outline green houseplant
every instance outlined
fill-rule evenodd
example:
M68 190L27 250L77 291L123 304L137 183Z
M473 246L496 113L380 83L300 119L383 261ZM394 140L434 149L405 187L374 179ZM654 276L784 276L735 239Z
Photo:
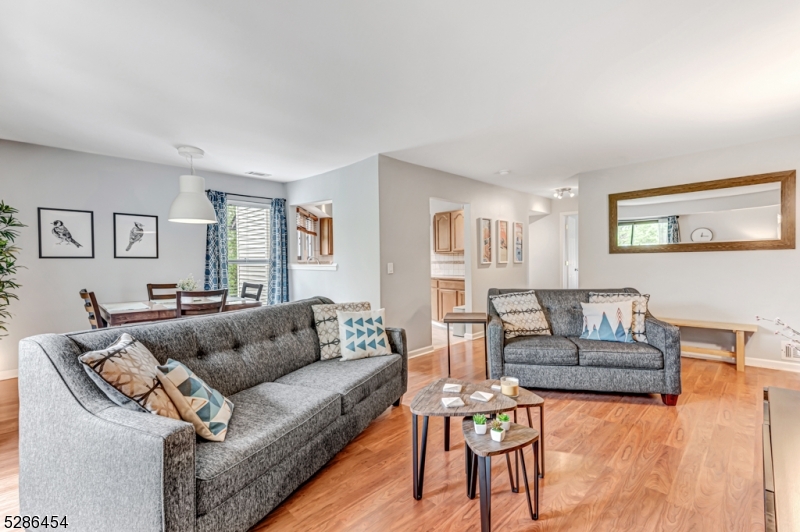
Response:
M509 415L506 413L502 413L498 414L497 419L501 422L503 430L509 430L510 428L510 424L511 424Z
M486 434L487 428L487 420L485 415L481 414L477 414L472 417L475 430L476 434Z
M15 277L18 267L16 263L19 249L14 243L19 234L18 228L25 227L14 215L18 213L18 210L8 205L0 199L0 337L7 335L7 321L11 316L8 308L12 299L19 299L13 291L21 286L15 282Z
M505 436L505 431L503 428L502 423L499 419L494 419L491 423L491 436L493 440L498 442L502 442Z

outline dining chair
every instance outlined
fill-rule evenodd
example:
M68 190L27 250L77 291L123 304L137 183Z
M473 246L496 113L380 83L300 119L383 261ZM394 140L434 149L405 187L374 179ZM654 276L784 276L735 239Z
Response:
M108 327L107 322L102 317L100 313L99 308L94 292L89 292L85 289L80 289L80 296L84 302L84 308L88 314L88 319L92 329L104 328Z
M244 282L242 285L242 289L240 293L240 297L244 299L252 299L260 302L260 299L263 287L263 284L250 283Z
M177 283L155 284L147 283L148 300L163 300L174 299L177 288ZM171 290L169 293L155 294L153 290Z
M227 299L228 289L221 290L199 291L176 291L176 317L192 316L197 315L220 313L223 311ZM184 298L202 298L206 301L188 303L181 300ZM208 298L220 297L219 301L209 301Z

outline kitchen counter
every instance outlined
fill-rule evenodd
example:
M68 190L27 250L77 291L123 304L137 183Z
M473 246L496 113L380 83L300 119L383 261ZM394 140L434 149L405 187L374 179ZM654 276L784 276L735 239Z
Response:
M465 276L444 276L440 275L438 276L432 276L431 279L436 280L465 280Z

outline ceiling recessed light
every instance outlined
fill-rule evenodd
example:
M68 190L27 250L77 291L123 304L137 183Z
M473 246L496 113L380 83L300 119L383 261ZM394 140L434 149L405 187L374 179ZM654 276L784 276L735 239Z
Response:
M510 174L512 170L504 169L499 171L496 174L504 176Z
M270 174L259 172L253 171L249 171L244 174L247 175L255 177L268 177L272 175Z

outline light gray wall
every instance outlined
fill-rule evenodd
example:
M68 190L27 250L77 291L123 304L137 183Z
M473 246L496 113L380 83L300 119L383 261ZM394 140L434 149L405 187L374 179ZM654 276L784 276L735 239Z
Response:
M650 307L657 316L753 323L756 315L780 317L797 328L800 323L800 284L797 280L800 269L800 250L625 254L610 255L608 251L608 194L641 189L795 169L800 168L800 136L781 139L586 173L579 175L581 286L585 288L631 286L651 295ZM779 367L779 339L763 326L747 343L747 359L767 359L772 367Z
M317 296L326 296L338 302L349 301L369 301L374 308L380 308L381 301L380 286L380 240L378 193L378 157L374 156L343 168L301 180L287 183L287 212L294 217L292 206L320 201L333 200L334 257L339 269L335 271L290 270L290 298L294 300ZM296 226L292 217L289 224L289 253L290 263L296 261Z
M478 217L492 218L492 231L495 236L497 219L524 222L524 242L528 242L528 218L530 214L550 207L547 199L492 185L455 175L380 156L380 252L381 300L386 310L388 324L406 328L411 351L431 345L430 267L430 198L437 198L465 205L465 225L470 228L470 237L465 243L467 305L474 311L485 311L488 288L496 287L528 287L528 245L524 264L496 264L496 237L493 248L493 264L479 265L476 240ZM394 263L394 274L386 274L386 264Z
M78 293L83 288L94 291L101 302L140 300L147 299L146 284L150 282L173 282L191 273L199 281L203 281L206 225L179 224L166 221L169 208L178 191L178 176L187 172L185 167L161 165L0 140L0 198L20 210L19 217L28 227L22 229L19 244L21 248L19 281L23 286L18 292L20 300L12 304L9 336L0 340L0 376L17 368L17 345L21 338L45 332L64 332L86 329L89 324ZM94 211L95 259L38 259L37 210L38 206ZM113 259L113 212L155 215L159 217L159 259ZM205 178L207 187L224 191L272 197L284 197L284 184L243 177L198 171Z
M567 197L560 200L554 199L551 203L551 213L534 220L530 225L529 239L530 259L529 263L530 275L530 287L541 289L556 289L562 287L561 226L561 213L579 211L578 197L571 198ZM581 220L579 215L579 225Z

